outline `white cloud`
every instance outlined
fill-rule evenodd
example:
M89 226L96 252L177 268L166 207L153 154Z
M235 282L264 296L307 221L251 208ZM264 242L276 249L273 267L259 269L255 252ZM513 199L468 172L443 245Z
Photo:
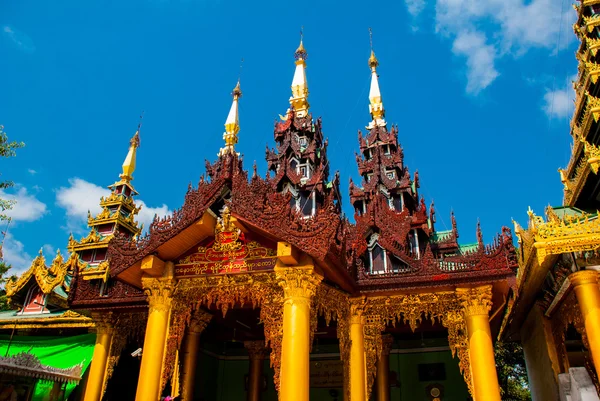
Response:
M155 215L162 217L168 215L172 213L169 209L166 203L159 207L149 207L141 200L136 203L142 207L138 215L137 219L144 227L146 229L149 227L153 220Z
M31 54L35 52L35 46L33 42L30 37L23 33L7 25L3 27L3 31L5 36L10 40L12 44L20 50L28 54Z
M110 190L84 180L79 178L73 178L69 180L69 186L59 188L56 195L57 203L60 207L64 208L66 212L67 222L67 229L78 234L82 234L87 232L87 222L88 210L94 215L98 214L101 210L99 204L101 196L109 196ZM136 204L142 207L136 219L147 228L148 228L155 215L164 216L171 213L166 203L158 207L149 207L141 200L136 200Z
M57 250L53 245L49 244L44 244L42 248L43 252L47 259L52 259L56 256Z
M32 170L31 168L27 170L29 174L33 175L37 174L37 171L33 169Z
M572 115L574 108L574 104L573 100L575 97L575 92L570 82L578 77L574 76L563 86L554 90L548 88L544 95L542 109L550 119L554 118L563 119L568 118Z
M14 221L25 221L29 222L37 220L43 216L47 211L47 206L33 195L29 194L25 187L17 186L17 193L8 193L0 189L0 198L15 201L15 203L12 208L4 212L7 216L11 217Z
M546 49L553 53L557 52L557 43L560 36L559 50L565 50L569 44L575 40L571 27L577 17L571 7L563 6L564 0L430 0L428 4L435 4L435 31L452 42L452 50L454 54L466 58L467 92L475 94L490 85L499 75L496 65L498 59L506 56L519 57L532 48ZM426 0L404 0L408 10L414 17L418 15L425 9Z
M3 260L8 264L12 266L8 273L8 277L14 275L19 276L30 267L33 258L25 251L23 243L15 239L9 232L4 239L2 248Z
M418 16L425 8L426 4L426 0L405 0L405 3L407 7L408 12L414 17Z
M476 94L491 84L499 74L494 65L494 60L496 56L496 52L493 46L487 45L485 36L480 32L475 31L471 32L463 31L459 33L454 41L452 49L453 53L467 58L467 85L466 89L467 93Z

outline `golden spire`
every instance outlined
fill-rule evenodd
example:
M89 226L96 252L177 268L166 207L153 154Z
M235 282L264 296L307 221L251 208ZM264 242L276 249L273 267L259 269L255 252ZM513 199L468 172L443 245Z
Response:
M295 60L296 67L291 87L292 91L292 95L289 100L292 108L295 112L296 116L301 117L305 117L308 113L309 108L308 97L309 92L307 82L305 68L306 70L306 63L307 53L303 45L303 33L301 30L301 37L300 44L295 53Z
M378 77L376 69L379 64L374 52L372 42L372 32L370 27L369 29L371 50L371 54L368 61L369 66L371 70L371 82L369 96L369 110L373 120L372 121L367 128L371 129L376 126L385 126L386 124L384 119L385 113L378 81Z
M130 145L128 153L122 166L123 173L120 176L121 180L129 184L133 178L133 173L135 169L136 161L136 151L140 144L139 133L141 127L141 123L140 123L136 132L130 141Z
M240 127L239 122L238 101L242 94L240 87L240 81L238 78L238 82L232 92L233 100L225 125L225 133L222 135L225 142L225 147L220 149L219 156L221 156L227 153L234 154L234 147L238 142L238 134Z

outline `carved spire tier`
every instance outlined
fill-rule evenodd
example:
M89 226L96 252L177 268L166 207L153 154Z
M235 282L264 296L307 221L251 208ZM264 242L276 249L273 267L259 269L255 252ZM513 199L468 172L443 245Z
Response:
M384 119L385 115L376 67L380 64L372 50L368 63L372 74L371 89L369 95L369 112L372 118L365 136L359 131L360 154L356 156L359 173L362 179L361 186L355 185L351 180L349 189L351 202L354 207L356 224L349 226L346 248L350 250L349 268L356 276L359 286L381 292L387 287L402 284L406 286L430 285L431 281L460 280L459 276L476 275L477 266L494 266L494 270L485 274L510 274L514 265L514 257L509 263L503 257L511 252L513 248L508 229L503 230L502 234L491 247L484 247L478 230L478 244L461 247L457 244L458 232L454 215L451 215L452 229L445 231L435 231L436 212L432 201L428 210L423 197L419 196L419 180L418 171L411 175L403 160L403 151L398 141L398 127L392 126L389 130Z
M106 260L108 242L116 235L120 234L131 238L139 235L143 227L139 226L135 218L142 207L135 204L133 197L138 194L131 183L136 163L136 153L140 143L139 128L130 141L129 150L122 167L123 171L120 176L120 180L109 186L111 192L109 196L100 198L101 212L94 216L88 211L88 224L90 231L87 236L77 241L70 235L68 246L69 251L76 252L81 260L82 266L80 273L86 280L101 279L106 281L108 277L108 264Z
M292 85L292 96L290 100L291 107L287 112L286 116L282 116L280 122L276 122L274 136L277 147L266 151L267 170L275 175L273 182L278 192L291 193L291 206L305 216L313 216L330 195L340 209L339 194L339 178L337 174L332 181L329 181L329 162L327 158L327 140L324 140L321 128L321 119L313 120L312 115L308 113L308 89L305 70L307 53L301 40L300 45L295 53L296 68Z

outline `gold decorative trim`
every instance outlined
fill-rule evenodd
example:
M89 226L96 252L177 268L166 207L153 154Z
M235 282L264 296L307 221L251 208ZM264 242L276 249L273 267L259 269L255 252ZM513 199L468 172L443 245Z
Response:
M98 265L94 266L89 265L89 264L82 269L80 269L80 274L83 280L89 280L100 279L107 283L109 275L109 263L106 259L105 261L99 263Z
M584 154L588 164L589 164L590 168L594 174L598 174L598 172L600 165L600 148L590 143L583 139L580 139L584 146Z
M600 74L600 67L597 63L591 62L585 62L585 69L589 75L591 80L594 84L597 83L598 77ZM600 21L600 17L598 20Z
M585 16L582 16L583 21L586 26L588 32L591 33L595 27L597 27L600 23L600 15L593 15L589 17Z
M76 268L80 265L79 259L75 253L71 253L69 259L65 262L59 250L50 267L45 266L46 261L40 249L39 255L33 260L29 269L20 276L18 280L9 280L6 284L6 294L9 299L22 290L32 277L34 277L40 289L44 294L48 294L54 290L59 285L65 286L65 291L68 292L69 288L65 284L65 277Z
M587 37L585 38L589 51L593 54L591 55L596 56L597 52L600 47L600 39L599 39Z
M210 307L214 305L225 315L230 308L250 303L254 309L260 306L260 318L264 328L265 345L271 348L270 361L275 373L274 380L277 391L279 391L279 381L282 339L283 333L283 291L279 284L279 280L274 273L254 273L248 274L209 276L196 277L179 281L173 295L173 309L168 337L176 339L168 343L163 371L163 383L172 375L175 352L181 341L179 336L183 336L180 325L175 322L189 322L193 310L198 310L201 306Z
M55 328L92 328L96 326L90 317L82 315L72 310L68 310L61 315L43 315L33 318L20 316L16 316L12 319L5 319L0 322L0 329L5 329L9 328L22 329Z
M375 361L379 358L382 347L380 337L385 325L391 323L395 324L402 321L410 326L413 332L424 319L436 320L449 330L449 344L453 357L458 356L460 370L471 394L473 393L467 333L464 315L463 295L453 291L418 294L406 294L383 297L367 298L364 313L366 317L371 339L364 345L368 360ZM368 383L372 386L375 374L375 366L371 363L367 363L368 369L367 373Z
M550 206L546 211L546 223L540 216L536 216L531 209L528 212L530 219L530 231L533 233L535 241L533 244L537 251L538 262L541 266L547 256L573 252L592 251L600 248L600 220L597 216L592 216L583 212L578 216L565 215L564 218L559 218Z

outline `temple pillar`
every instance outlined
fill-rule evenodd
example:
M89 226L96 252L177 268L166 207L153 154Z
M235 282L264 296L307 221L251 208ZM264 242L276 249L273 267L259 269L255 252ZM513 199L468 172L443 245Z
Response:
M362 401L366 400L367 388L366 371L365 340L364 329L366 321L364 314L364 308L365 298L356 298L350 300L350 339L351 343L350 350L350 401Z
M263 387L263 361L269 353L265 346L264 341L245 341L244 345L248 352L249 356L249 369L248 380L247 401L260 401Z
M323 277L316 274L310 257L306 256L296 266L287 267L279 260L275 270L281 286L284 292L283 319L283 330L280 381L280 401L309 401L309 374L311 302L317 287Z
M161 387L161 375L172 300L172 295L175 283L173 276L174 267L172 262L166 262L165 267L165 273L162 278L142 277L142 285L148 298L149 306L149 311L144 342L142 350L142 358L138 384L136 394L136 401L157 401L160 395Z
M493 343L489 323L489 314L492 304L492 285L486 285L473 288L458 288L456 292L462 305L467 328L470 362L473 387L473 396L475 401L500 401L500 392L495 364Z
M198 309L194 313L190 322L186 335L185 343L182 355L182 376L181 397L182 401L191 401L194 399L195 379L200 346L200 340L201 334L211 320L212 315L202 310Z
M382 346L383 344L381 355L377 362L376 384L377 392L377 401L390 401L390 391L389 374L390 368L389 357L393 342L393 337L390 335L382 335Z
M96 313L92 315L96 328L96 340L84 394L83 401L100 401L103 394L104 384L106 377L106 371L112 338L114 333L114 326L111 312L107 312L102 314Z
M520 337L526 366L530 392L533 401L556 400L560 398L557 377L560 372L559 361L550 322L544 315L542 308L536 304L532 307L527 316L520 329Z
M592 270L581 270L570 275L569 279L574 288L576 296L584 323L590 350L597 375L600 374L600 289L598 285L599 272Z

